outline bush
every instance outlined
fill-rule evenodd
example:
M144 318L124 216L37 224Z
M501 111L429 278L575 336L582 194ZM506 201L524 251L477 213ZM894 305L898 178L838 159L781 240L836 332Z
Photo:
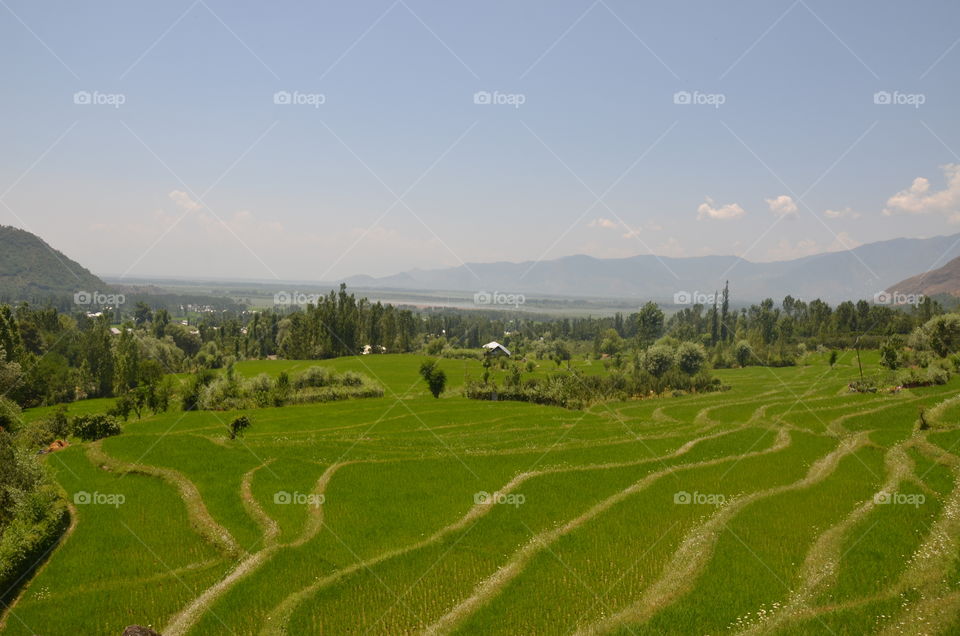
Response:
M679 345L676 351L675 360L677 367L684 373L688 375L694 375L702 369L706 361L706 352L703 345L690 342L684 342Z
M244 431L252 425L252 421L246 416L238 416L230 423L230 439L235 439L239 436L243 435Z
M742 340L735 345L734 356L738 365L741 367L746 367L754 357L752 348L748 341Z
M330 368L318 366L311 366L294 379L293 385L295 389L300 389L310 387L319 387L328 386L333 383L334 374Z
M114 417L102 414L95 415L83 415L75 417L73 421L73 434L82 440L87 441L94 441L107 437L122 434L122 428Z
M427 360L422 363L420 369L420 374L425 380L432 395L436 398L443 392L446 382L446 375L444 371L438 368L436 360Z
M186 391L182 397L182 407L184 411L189 411L201 408L200 403L200 397L205 387L215 379L216 375L208 369L203 369L194 375Z

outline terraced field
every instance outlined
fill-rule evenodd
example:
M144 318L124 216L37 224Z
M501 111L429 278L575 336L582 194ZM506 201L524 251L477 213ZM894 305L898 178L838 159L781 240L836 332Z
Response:
M856 362L844 355L834 369L821 362L794 368L717 371L731 391L598 405L584 412L519 403L469 401L455 394L466 373L480 374L475 362L442 361L452 385L440 400L432 398L418 378L416 356L371 356L328 363L374 376L387 388L385 398L251 411L255 423L243 440L229 441L224 428L232 413L174 413L130 423L122 436L57 452L48 459L74 505L72 528L3 619L5 634L118 634L129 624L149 625L165 634L561 634L767 634L960 633L960 406L957 379L945 386L865 395L848 393ZM311 363L261 362L238 365L241 374L274 373ZM926 406L932 429L918 431L917 413Z

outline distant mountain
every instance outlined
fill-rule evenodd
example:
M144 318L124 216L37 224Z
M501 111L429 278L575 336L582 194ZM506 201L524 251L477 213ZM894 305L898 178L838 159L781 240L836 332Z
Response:
M62 298L83 291L90 293L107 291L108 285L85 268L53 248L36 235L21 229L7 226L0 226L0 301L9 302L23 300L36 301L52 297Z
M848 251L824 253L788 261L757 263L734 256L714 256L675 258L641 255L625 258L603 259L580 255L538 262L473 263L445 269L415 270L381 278L359 276L346 279L348 286L368 288L476 292L480 291L545 295L671 301L680 292L707 294L723 288L725 280L730 280L732 297L740 303L768 298L779 300L788 295L807 300L818 298L831 302L853 299L873 299L877 293L919 271L925 271L944 259L960 257L960 238L959 234L925 239L897 239L863 245Z
M960 297L960 257L953 259L945 265L937 269L925 272L899 282L887 289L891 293L933 296L944 294Z

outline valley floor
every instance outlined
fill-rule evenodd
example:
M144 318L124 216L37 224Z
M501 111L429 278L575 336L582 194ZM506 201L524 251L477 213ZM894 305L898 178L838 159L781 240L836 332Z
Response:
M387 390L383 398L250 411L254 424L242 440L228 441L224 427L234 413L171 413L129 423L123 435L53 453L48 459L71 502L74 525L3 618L4 634L119 634L129 624L149 625L167 636L191 634L609 634L922 634L960 632L960 382L896 393L850 394L846 387L857 366L848 353L838 364L717 371L731 391L597 405L584 412L520 403L471 401L455 394L472 362L443 360L453 385L441 399L431 397L417 374L418 356L367 356L323 363L375 376ZM277 372L313 362L256 362L237 365L241 373ZM931 430L917 430L918 408L926 407Z

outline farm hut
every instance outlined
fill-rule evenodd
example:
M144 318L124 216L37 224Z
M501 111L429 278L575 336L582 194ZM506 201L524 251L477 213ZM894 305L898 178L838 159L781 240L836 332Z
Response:
M496 357L505 356L510 357L511 353L508 349L496 341L493 341L482 346L485 350L485 355L492 357Z

